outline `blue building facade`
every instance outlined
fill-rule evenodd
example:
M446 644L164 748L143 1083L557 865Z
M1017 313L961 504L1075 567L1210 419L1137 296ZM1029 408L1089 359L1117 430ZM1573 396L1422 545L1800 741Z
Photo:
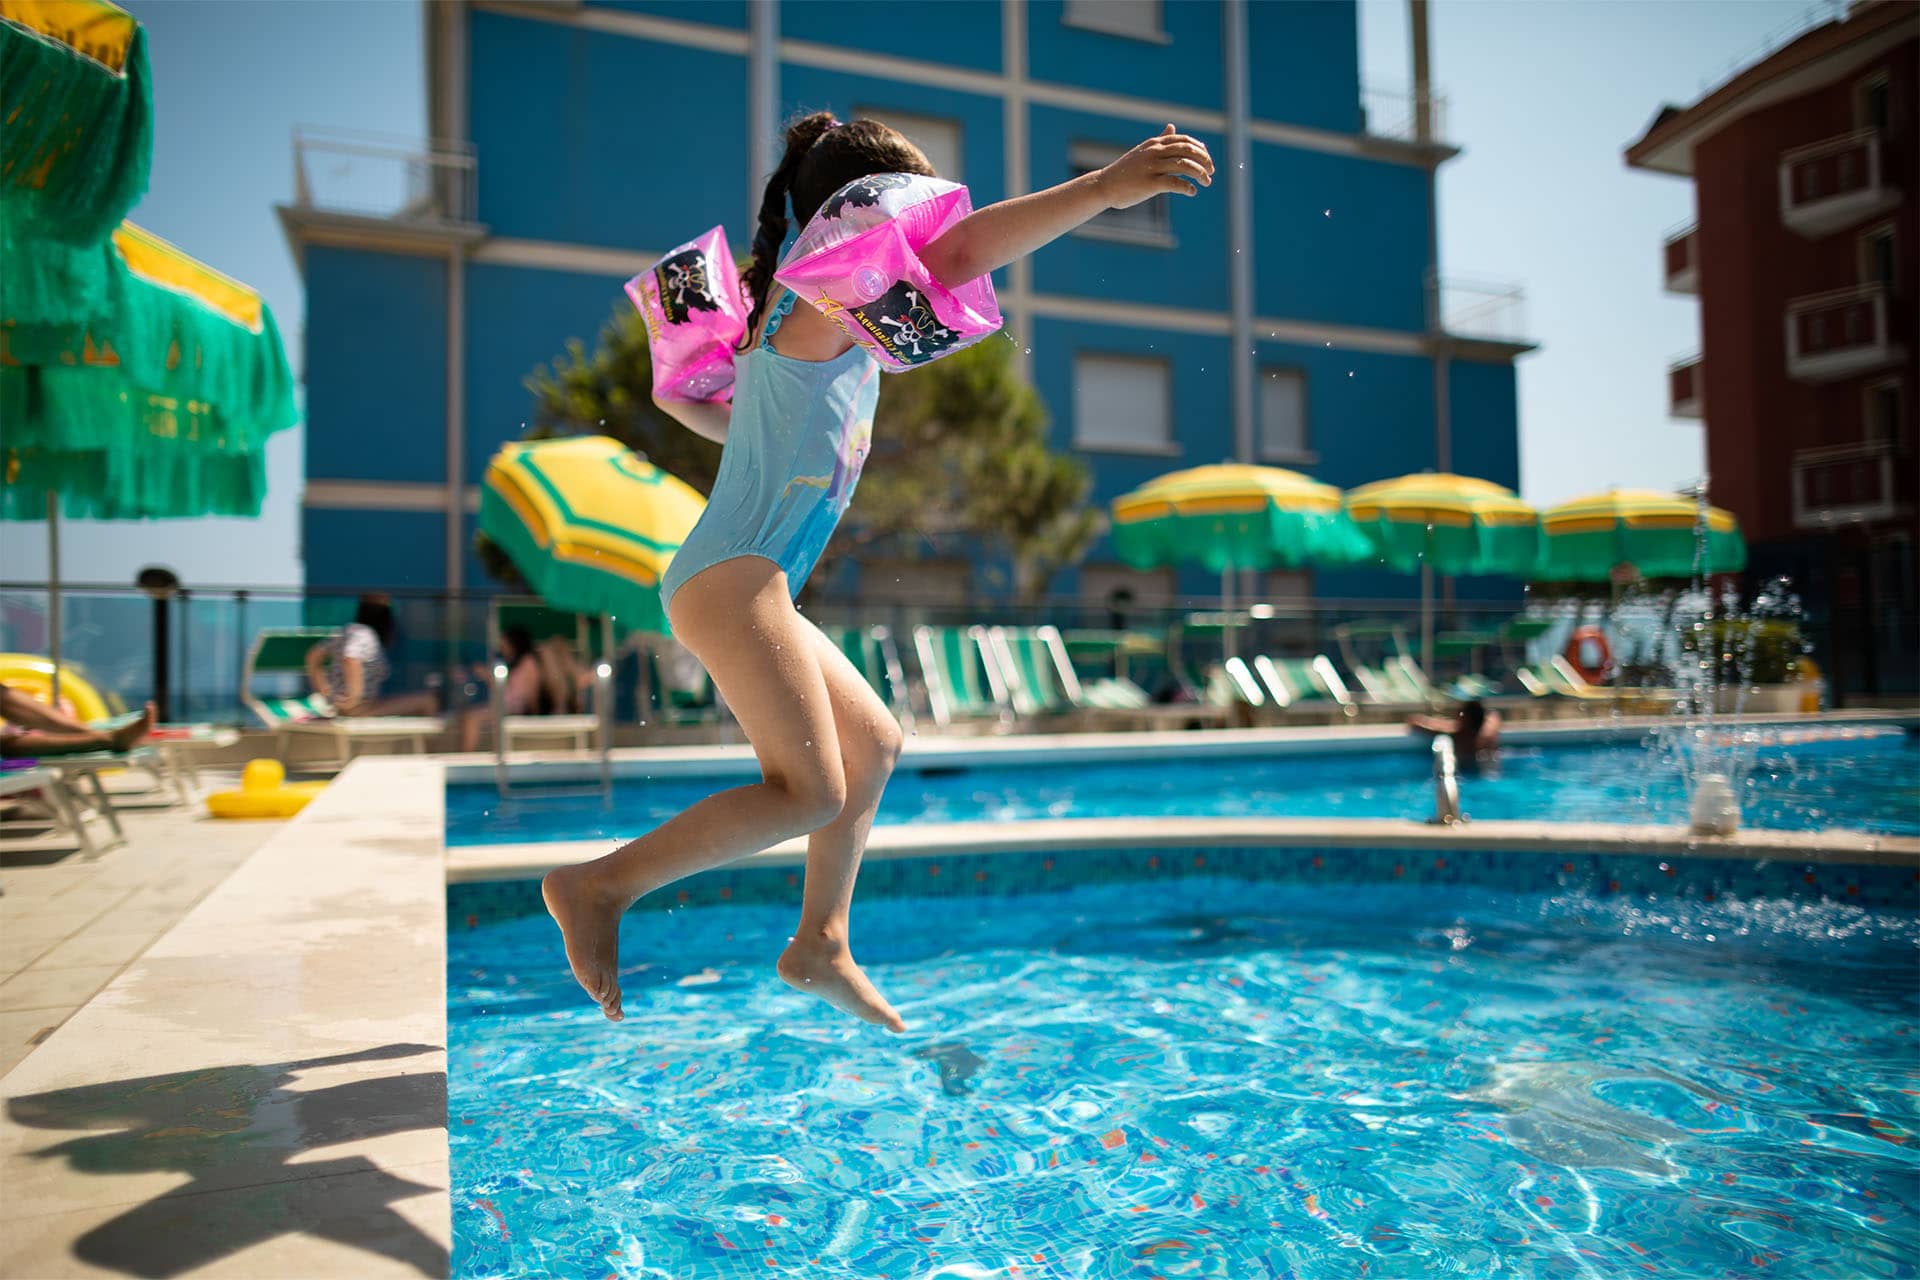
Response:
M1085 0L965 0L909 5L868 0L599 0L533 5L505 0L439 0L426 6L431 128L440 140L423 196L375 218L302 197L280 211L306 273L308 442L303 551L309 586L474 589L488 584L470 552L480 479L490 453L522 432L531 403L522 379L577 338L589 344L623 298L621 283L671 246L721 222L743 251L782 119L803 109L874 115L900 126L983 204L1064 181L1172 122L1206 141L1220 170L1199 199L1168 197L1088 225L996 277L1009 333L1051 413L1055 443L1086 458L1101 502L1169 469L1235 459L1290 466L1342 487L1419 469L1452 469L1518 486L1515 359L1530 347L1513 337L1451 333L1439 317L1430 250L1434 170L1457 151L1429 137L1371 131L1360 84L1355 0L1090 3ZM1406 598L1418 584L1388 573L1321 573L1310 586L1320 596ZM1124 576L1105 541L1054 590L1096 599ZM884 566L822 566L825 589L887 599L893 584ZM1199 568L1132 580L1139 596L1210 593L1219 584ZM904 576L945 589L992 566L961 562ZM1306 580L1275 575L1273 593L1299 593Z

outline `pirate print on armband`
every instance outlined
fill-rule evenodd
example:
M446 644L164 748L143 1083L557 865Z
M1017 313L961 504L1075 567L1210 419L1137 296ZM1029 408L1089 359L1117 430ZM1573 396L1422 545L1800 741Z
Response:
M712 291L707 262L698 248L691 248L662 260L653 270L661 306L669 324L685 323L693 311L719 311L720 303Z
M821 214L828 219L840 218L848 208L865 208L879 205L885 192L906 187L914 181L914 175L898 173L879 173L854 180L835 193L822 208Z
M901 281L872 302L847 310L862 328L871 335L896 359L906 366L929 362L962 341L962 335L942 323L934 313L923 294L909 282Z

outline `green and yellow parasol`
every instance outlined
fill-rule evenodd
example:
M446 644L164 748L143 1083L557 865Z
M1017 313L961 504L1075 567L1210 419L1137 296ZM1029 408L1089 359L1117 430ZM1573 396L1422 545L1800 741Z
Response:
M1525 576L1538 559L1538 516L1533 508L1504 487L1490 481L1446 473L1422 473L1375 482L1347 491L1346 510L1386 564L1405 573L1427 568L1442 575L1505 574Z
M1288 469L1222 462L1166 474L1112 501L1114 547L1122 560L1138 569L1195 561L1217 572L1321 564L1350 564L1367 557L1367 545L1343 510L1340 490Z
M1421 574L1421 650L1424 667L1431 672L1434 661L1432 575L1528 574L1537 561L1539 550L1538 513L1504 486L1486 480L1449 473L1419 473L1379 481L1350 490L1346 496L1347 512L1381 558L1390 568Z
M1543 581L1606 582L1617 565L1631 565L1645 578L1677 578L1738 572L1746 566L1746 546L1735 516L1720 508L1703 508L1697 500L1663 492L1613 489L1557 505L1541 513L1542 555L1534 576Z
M267 438L297 421L292 374L270 309L259 294L131 223L123 223L107 244L95 249L109 283L109 315L87 324L40 324L0 313L0 417L8 423L0 518L44 518L49 496L56 496L66 515L111 518L258 514L265 492L264 452Z
M704 508L704 498L684 482L643 460L608 436L585 436L504 445L486 471L481 507L481 530L504 550L531 588L552 607L581 614L614 616L625 629L668 630L658 590L661 575Z

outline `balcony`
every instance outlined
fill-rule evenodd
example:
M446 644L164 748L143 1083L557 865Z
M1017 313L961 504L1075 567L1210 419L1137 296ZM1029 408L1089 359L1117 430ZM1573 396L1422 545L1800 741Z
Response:
M1427 285L1430 324L1451 337L1531 349L1535 344L1528 336L1525 288L1511 283L1446 277L1436 280L1429 274Z
M1785 314L1788 375L1806 383L1831 381L1893 365L1904 359L1905 349L1890 330L1890 290L1883 284L1875 283L1792 299Z
M413 240L475 239L483 232L477 222L476 158L472 144L400 138L376 134L302 127L293 132L294 199L277 211L290 229L374 233L386 238Z
M1793 507L1796 528L1811 529L1889 519L1899 514L1894 485L1895 449L1890 441L1878 440L1854 444L1797 451L1792 458Z
M1697 252L1698 225L1688 223L1667 233L1664 243L1664 287L1669 292L1683 294L1698 294Z
M1878 129L1867 128L1781 153L1779 164L1779 186L1782 221L1790 229L1809 238L1823 237L1899 204L1900 192L1883 181L1882 142Z
M1672 361L1668 372L1670 417L1697 420L1704 418L1704 383L1702 358L1698 353Z

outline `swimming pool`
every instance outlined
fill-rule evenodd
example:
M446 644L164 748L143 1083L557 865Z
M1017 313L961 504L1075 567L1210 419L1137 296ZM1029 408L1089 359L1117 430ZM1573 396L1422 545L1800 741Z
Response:
M897 1039L856 1024L779 984L771 968L794 918L787 902L638 912L627 918L622 958L628 1021L609 1025L582 999L543 915L475 922L448 937L454 1275L634 1277L1270 1277L1912 1275L1920 1194L1917 919L1911 911L1773 894L1736 898L1558 889L1531 893L1481 884L1323 884L1221 877L1198 867L1180 878L951 899L863 894L854 919L863 961L913 1026Z
M1428 760L1420 751L1396 750L1321 756L1251 754L1092 763L1025 760L1019 764L926 770L906 767L895 773L877 818L879 824L1077 817L1231 816L1425 819L1434 811ZM1920 835L1920 737L1892 729L1854 740L1759 747L1743 796L1743 821L1750 827L1790 830L1850 829L1888 835ZM1642 743L1514 747L1505 751L1497 774L1462 779L1463 808L1475 818L1683 824L1688 808L1679 774ZM491 784L460 784L447 787L447 841L451 846L632 837L667 819L696 800L742 779L673 776L619 780L610 810L594 799L518 803L503 809Z

